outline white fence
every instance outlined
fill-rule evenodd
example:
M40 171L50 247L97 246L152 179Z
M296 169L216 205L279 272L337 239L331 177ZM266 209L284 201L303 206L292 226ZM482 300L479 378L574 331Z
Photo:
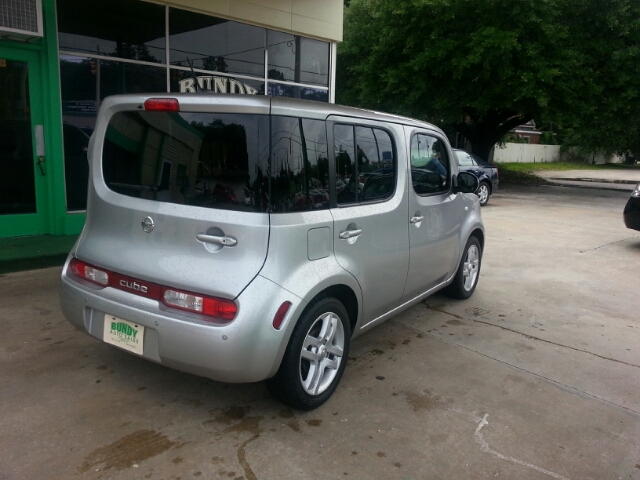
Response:
M496 145L493 152L493 162L498 163L514 162L521 163L536 163L566 161L583 161L586 163L601 164L608 163L621 163L624 159L615 155L608 156L598 155L594 155L587 157L578 154L577 151L571 149L561 154L559 145L547 145L516 143L505 143L503 148Z
M560 160L560 146L554 145L524 144L526 143L504 143L505 147L501 149L498 145L494 148L493 161L496 163L506 162L529 163L556 162Z

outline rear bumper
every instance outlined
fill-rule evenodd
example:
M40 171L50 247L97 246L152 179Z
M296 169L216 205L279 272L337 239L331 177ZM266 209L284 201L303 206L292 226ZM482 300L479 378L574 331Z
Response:
M60 299L62 310L68 321L82 331L102 341L105 313L145 326L142 357L175 369L229 383L256 382L273 376L278 369L294 323L306 305L301 299L274 283L260 276L256 277L236 300L239 308L237 317L228 325L217 325L206 322L202 317L168 308L156 301L125 292L109 288L97 288L93 285L68 274L65 265L60 284ZM272 320L279 306L287 300L292 303L281 330L275 330L272 326Z
M624 209L623 216L626 227L632 229L636 230L640 230L640 197L635 197L631 196L629 199Z

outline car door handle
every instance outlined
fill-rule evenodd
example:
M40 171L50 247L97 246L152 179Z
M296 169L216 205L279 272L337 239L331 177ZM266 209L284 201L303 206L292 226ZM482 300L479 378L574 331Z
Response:
M412 218L411 216L410 223L413 224L420 223L424 220L424 216L413 216Z
M344 239L348 239L357 237L361 235L362 233L362 229L355 229L351 230L345 230L339 233L339 238Z
M196 239L202 242L209 243L216 245L222 246L233 247L237 245L237 239L229 236L223 236L209 235L202 233L196 234Z

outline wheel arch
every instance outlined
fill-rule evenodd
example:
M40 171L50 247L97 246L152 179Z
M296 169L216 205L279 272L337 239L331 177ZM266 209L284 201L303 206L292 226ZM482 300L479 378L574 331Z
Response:
M479 228L475 228L469 235L469 237L476 237L478 240L483 251L484 251L484 232Z
M315 302L318 298L329 297L335 298L343 304L349 316L349 320L352 336L358 320L359 310L358 298L352 288L344 284L336 284L328 287L317 293L309 303L309 305Z

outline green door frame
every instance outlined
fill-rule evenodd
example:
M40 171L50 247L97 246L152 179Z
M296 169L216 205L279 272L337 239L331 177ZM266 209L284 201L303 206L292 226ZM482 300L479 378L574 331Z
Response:
M49 188L50 183L47 179L50 170L48 162L48 153L45 148L44 162L42 165L45 175L41 174L37 165L35 132L37 125L45 126L43 95L43 86L41 70L41 52L27 50L0 45L0 59L24 62L28 64L28 73L30 105L33 157L36 203L36 212L25 214L12 214L0 215L0 237L35 235L49 233L50 229ZM44 132L45 138L48 133L45 128Z

